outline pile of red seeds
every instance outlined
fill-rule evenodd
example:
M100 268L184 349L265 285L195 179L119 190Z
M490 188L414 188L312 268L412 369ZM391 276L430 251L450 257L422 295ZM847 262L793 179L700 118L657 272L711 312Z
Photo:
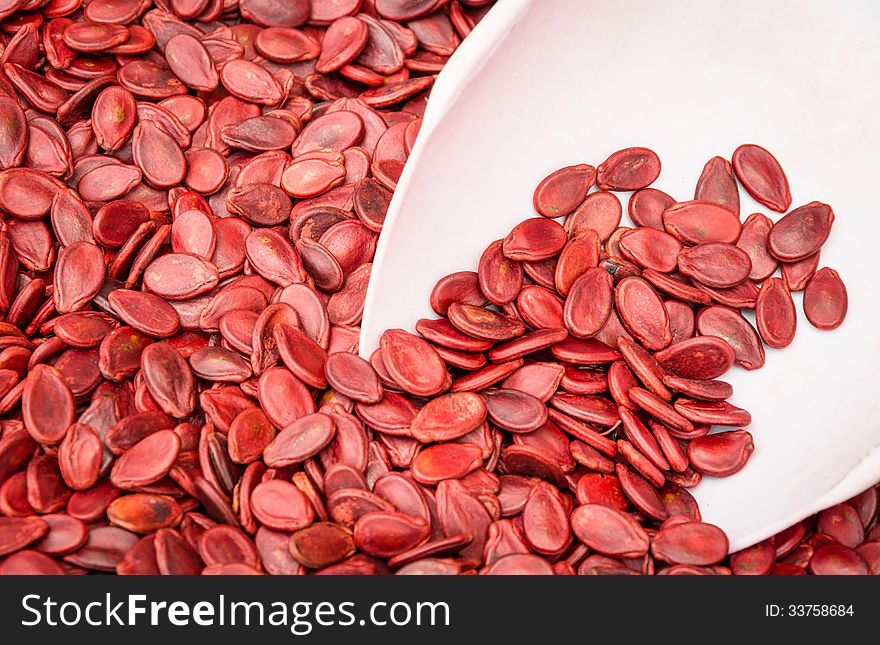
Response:
M478 270L441 279L430 300L441 319L419 323L421 337L391 329L369 363L356 356L363 301L378 234L398 176L415 139L433 76L492 3L485 0L15 0L0 8L0 212L0 342L0 573L560 573L854 573L880 570L876 488L727 560L727 538L703 522L687 486L741 469L754 447L745 429L708 434L711 425L748 425L748 414L724 402L731 387L716 379L734 362L751 369L763 364L762 342L780 348L792 340L796 318L789 291L805 288L806 318L820 329L837 327L845 313L845 288L831 269L814 270L833 217L829 207L815 203L795 210L776 224L756 213L740 226L737 184L729 163L717 157L706 166L693 202L679 202L648 186L660 171L656 155L640 148L617 152L596 169L583 165L553 173L536 191L535 208L546 217L526 221L486 250ZM735 153L732 168L750 194L773 211L789 209L787 183L774 158L754 145ZM628 203L635 230L620 229L621 205L613 190L637 190ZM758 332L737 312L757 307ZM768 278L780 263L783 278Z

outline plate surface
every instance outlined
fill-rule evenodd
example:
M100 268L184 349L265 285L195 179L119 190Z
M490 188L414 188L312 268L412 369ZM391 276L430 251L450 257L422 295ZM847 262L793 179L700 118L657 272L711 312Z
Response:
M584 162L597 165L616 149L641 144L657 151L664 167L656 186L680 200L690 199L703 164L715 154L729 157L739 143L758 143L773 151L787 172L795 206L816 200L832 204L837 219L819 265L837 268L849 290L849 316L835 332L820 332L809 326L800 308L796 340L782 353L768 348L766 367L750 373L736 367L725 377L736 388L732 402L751 411L757 450L746 468L730 479L706 479L695 491L705 518L728 531L733 551L759 541L822 508L852 496L880 479L880 395L878 389L880 298L880 220L874 200L880 188L880 88L879 3L872 0L843 2L741 0L737 2L695 0L661 3L650 0L501 0L458 50L437 81L419 138L396 192L377 251L362 329L361 352L369 356L384 328L412 328L419 317L432 316L427 300L435 280L456 270L474 270L483 248L533 213L532 189L547 173L563 165ZM741 219L758 210L779 219L742 193Z

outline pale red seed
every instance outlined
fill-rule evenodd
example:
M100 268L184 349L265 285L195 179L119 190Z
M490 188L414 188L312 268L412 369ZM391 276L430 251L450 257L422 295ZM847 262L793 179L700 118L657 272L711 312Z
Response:
M497 342L511 339L522 335L526 329L524 324L520 321L511 317L480 307L457 302L450 305L448 313L449 322L462 333L480 340L492 341Z
M108 301L113 309L122 321L137 330L149 336L156 338L167 338L174 335L180 329L180 317L173 307L164 300L151 293L124 289L117 289L109 294Z
M529 432L542 426L547 420L547 408L539 399L518 390L493 389L482 393L489 419L496 425L510 432L519 433Z

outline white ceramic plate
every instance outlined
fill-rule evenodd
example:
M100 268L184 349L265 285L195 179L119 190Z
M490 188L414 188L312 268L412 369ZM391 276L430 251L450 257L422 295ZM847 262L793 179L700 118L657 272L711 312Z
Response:
M456 270L474 270L483 248L533 212L530 198L537 182L556 167L579 162L598 164L618 148L642 144L657 151L664 165L656 186L681 200L689 199L704 163L717 153L728 157L741 142L759 143L773 152L787 171L795 206L817 199L833 205L837 218L820 263L837 269L848 285L850 309L846 323L833 333L813 330L800 312L796 341L782 353L768 349L766 367L752 373L736 368L725 377L736 387L733 402L751 411L757 450L746 468L730 479L706 479L695 491L705 518L728 531L733 551L767 537L822 508L852 496L880 479L880 400L877 377L880 346L878 287L880 164L880 38L880 3L871 0L828 3L814 0L676 0L501 0L456 53L436 84L417 143L395 194L376 256L362 330L362 353L369 355L384 328L412 328L418 317L432 316L427 299L435 280ZM779 219L743 194L742 218L757 209Z

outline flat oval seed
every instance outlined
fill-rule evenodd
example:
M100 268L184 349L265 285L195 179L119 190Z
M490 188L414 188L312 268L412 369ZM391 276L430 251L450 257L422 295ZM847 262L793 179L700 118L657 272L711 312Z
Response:
M550 484L542 481L535 486L530 493L522 513L523 527L523 534L531 549L540 554L549 555L557 554L567 547L571 539L571 532L566 504L558 490Z
M645 188L632 194L628 203L628 214L635 225L641 227L649 227L664 231L662 217L663 213L674 204L675 200L667 194L654 188Z
M411 517L402 513L388 512L373 512L362 516L354 525L354 540L358 548L369 555L382 558L389 558L409 550L427 539L430 534L430 527L424 520Z
M23 420L28 433L39 443L50 445L61 442L74 419L74 397L67 383L59 371L48 365L40 364L33 367L24 382L24 387L21 399Z
M668 273L674 271L677 267L677 257L682 248L681 243L669 234L650 228L641 227L626 231L619 239L620 249L624 256L643 268L649 268L662 273Z
M521 291L523 277L523 271L521 263L505 256L503 252L503 240L498 240L489 245L480 258L477 275L479 287L486 300L498 305L504 305L513 301ZM467 303L466 299L457 301ZM478 306L484 303L476 302Z
M722 288L733 287L747 279L751 269L751 262L748 255L741 249L731 244L721 243L705 243L683 250L678 257L678 265L681 273L709 287Z
M263 482L256 486L251 495L250 505L255 517L263 524L269 528L281 531L297 531L311 524L314 518L314 510L305 494L291 482L282 480L271 480Z
M664 371L657 359L641 346L627 338L620 338L619 343L619 350L627 365L645 386L664 400L671 400L672 394L663 383ZM674 345L663 351L668 353Z
M507 390L498 389L486 391L482 393L488 413L488 417L493 423L510 432L519 433L526 433L541 427L547 420L547 408L539 399L518 390Z
M696 323L698 332L707 337L714 336L724 340L733 351L735 363L748 370L758 369L765 364L765 354L763 346L756 330L740 313L734 310L719 306L711 306L703 309L697 314ZM697 378L717 378L714 376ZM682 377L687 374L677 374Z
M112 523L129 531L144 534L151 533L164 528L171 528L179 524L183 515L183 510L175 500L165 495L137 493L120 497L111 503L107 510L107 517Z
M4 556L16 552L44 536L49 531L49 526L45 520L35 516L21 518L13 517L0 517L0 555Z
M387 330L380 340L384 363L393 379L409 393L419 396L430 396L438 394L444 387L447 376L445 365L437 353L426 341L402 330Z
M563 314L566 327L572 335L581 338L590 338L600 331L607 321L612 309L612 299L613 279L602 269L597 267L587 269L572 283L566 299Z
M697 424L707 424L733 426L746 426L751 424L751 416L747 411L726 402L716 402L698 401L679 398L674 404L675 409L683 416Z
M726 243L735 243L740 236L741 226L738 215L729 209L716 203L696 200L674 204L664 211L662 219L666 231L685 244L693 245L713 242Z
M171 430L161 430L143 439L121 455L114 465L110 476L112 484L123 489L132 489L152 484L166 475L174 464L180 450L180 438Z
M830 536L843 545L855 549L865 540L865 531L861 520L856 510L850 504L841 503L819 512L817 519L817 532Z
M734 351L729 344L721 338L710 336L701 336L684 340L669 346L655 355L656 360L662 365L664 370L685 378L713 379L722 375L730 368L734 361Z
M277 431L262 410L257 407L245 408L235 416L228 429L227 440L229 456L234 463L243 464L251 463L261 458L264 450L276 436Z
M664 379L664 383L669 387L674 390L689 397L705 400L722 401L730 398L733 394L733 389L731 385L723 381L712 380L708 379L689 379L674 375L667 375Z
M739 193L732 164L722 157L716 156L709 160L704 167L695 189L694 199L716 203L727 208L738 216L740 209Z
M783 262L794 262L808 257L817 252L828 238L835 216L829 205L814 201L791 211L774 224L768 237L768 247L772 256Z
M814 274L818 266L821 253L817 252L814 254L796 262L781 262L782 277L788 288L791 292L800 291L804 290L809 280Z
M140 356L144 380L149 393L163 411L177 418L184 418L191 414L195 407L195 380L189 366L177 350L169 342L165 341L149 345Z
M733 167L737 176L748 193L755 199L772 210L779 212L785 212L791 204L791 196L786 176L779 163L771 153L759 146L752 144L745 144L738 147L734 152L732 157Z
M762 339L768 346L778 349L786 347L791 343L795 336L797 324L796 309L790 293L781 278L770 278L762 284L756 305L756 318L758 330Z
M597 183L601 189L618 191L637 190L644 188L655 181L660 174L661 164L657 155L651 149L634 147L617 151L597 167Z
M168 189L181 183L186 175L187 164L185 156L179 145L172 135L158 121L142 121L136 126L132 135L132 151L134 162L142 172L146 182L158 189Z
M590 187L596 182L596 169L586 163L562 168L552 173L542 180L536 189L533 198L534 207L537 212L545 217L554 218L570 214L585 198Z
M479 447L468 443L440 443L422 449L412 462L411 469L412 477L418 482L425 485L432 486L444 480L459 479L474 471L483 464L483 458Z
M675 524L666 524L658 531L651 546L651 553L655 558L674 564L683 564L703 566L719 563L727 556L729 545L727 537L721 529L713 525L700 522L683 522Z
M688 460L694 469L704 474L719 477L729 476L739 471L744 467L754 450L754 442L750 433L744 430L729 431L704 436L691 441L687 448Z
M749 275L749 279L760 282L770 277L775 271L778 265L778 261L770 255L768 247L768 238L773 225L772 220L760 213L752 213L743 224L739 238L736 242L737 246L745 251L749 256L752 267Z
M263 459L267 466L274 468L281 468L302 462L317 454L331 442L336 432L336 423L333 417L319 412L301 417L283 429L263 451Z
M487 406L481 396L468 392L456 392L433 399L423 406L412 422L410 430L413 437L423 443L454 440L467 434L482 424L487 414Z
M591 229L586 229L570 240L561 251L556 266L554 276L554 284L558 293L564 296L567 295L574 281L588 269L598 266L599 258L599 238L597 232Z
M180 329L180 319L176 310L164 300L153 294L146 292L123 289L117 289L109 294L108 301L121 320L135 329L149 336L156 338L167 338L174 335Z
M324 349L303 332L286 322L282 322L274 327L273 334L279 355L287 368L298 378L310 386L324 390L327 386L327 380L325 376L325 365L329 359Z
M520 321L509 316L483 308L457 302L450 305L448 312L449 322L462 333L477 339L496 342L507 340L523 335L526 330L525 325Z
M53 277L55 306L59 313L69 313L83 308L98 292L103 284L106 272L103 255L97 245L87 242L75 242L59 252Z
M840 326L845 318L848 306L847 292L844 284L835 270L825 267L816 272L808 282L805 290L803 304L805 313L808 320L816 329L829 330L834 329Z
M607 241L620 224L622 213L622 207L619 199L612 193L604 191L598 191L590 194L572 214L566 218L564 228L571 240L589 231L593 231L602 242Z
M356 548L351 531L337 524L328 522L318 522L297 532L290 536L289 550L294 559L304 566L313 569L320 569L336 563L354 554Z
M663 302L649 283L639 277L631 276L620 281L615 289L615 303L618 314L627 331L647 349L660 350L668 346L672 340L668 314Z
M144 285L152 292L164 298L171 300L185 300L207 292L214 288L219 280L219 273L214 265L203 258L193 255L181 253L170 253L156 259L147 266L143 278Z
M810 573L814 575L868 575L869 569L865 561L857 552L842 545L833 543L822 546L815 551L809 562Z
M561 225L554 220L543 218L531 218L517 224L503 241L503 252L506 257L516 261L539 262L550 258L558 254L565 245L567 239L565 231Z
M730 559L730 566L734 575L768 575L773 569L776 559L775 549L772 540L768 539L750 547L731 554Z
M631 558L644 556L649 546L649 539L644 530L631 516L612 507L601 504L585 504L575 509L571 516L571 523L574 534L585 544L592 549L609 556Z
M204 45L196 38L189 34L179 33L168 40L164 48L165 58L172 72L188 87L194 90L207 92L216 89L219 84L219 77L213 61Z

